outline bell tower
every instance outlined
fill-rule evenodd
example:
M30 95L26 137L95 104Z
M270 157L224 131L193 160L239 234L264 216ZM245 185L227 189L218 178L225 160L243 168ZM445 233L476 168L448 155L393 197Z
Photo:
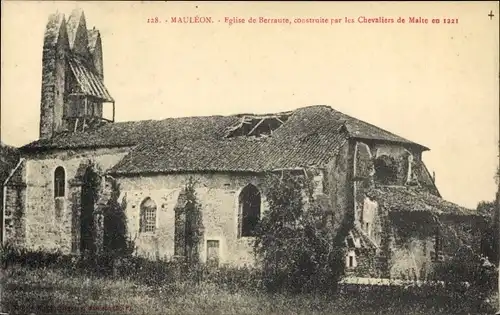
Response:
M62 125L65 89L66 61L69 50L69 45L65 18L63 14L57 12L54 14L50 15L46 28L44 38L42 61L42 77L41 100L40 127L40 138L50 138L56 132L62 129Z
M104 77L103 70L102 45L100 32L95 27L87 29L84 12L79 9L74 9L67 20L64 15L58 12L49 16L44 37L42 64L42 80L40 124L40 139L48 139L61 132L80 132L97 127L103 123L114 122L115 106L114 101L103 82ZM103 115L103 105L107 103L112 103L112 117L106 119Z

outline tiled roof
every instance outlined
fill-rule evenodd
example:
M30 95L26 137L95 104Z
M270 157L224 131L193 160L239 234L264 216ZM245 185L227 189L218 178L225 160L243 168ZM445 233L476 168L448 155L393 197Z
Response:
M69 64L72 72L76 79L83 94L91 96L96 97L107 102L114 102L114 101L101 79L94 72L91 68L87 66L83 60L75 55L71 54L69 58Z
M377 140L382 139L388 141L408 143L412 142L399 136L368 123L350 116L337 112L341 119L346 119L346 126L348 127L348 131L351 137L355 138L366 139L370 139Z
M373 139L411 144L426 149L422 146L394 135L383 130L341 113L328 106L318 105L300 108L291 112L288 120L269 137L226 137L229 128L241 122L242 115L171 118L161 120L109 123L84 132L66 133L57 135L51 139L39 140L24 146L22 150L56 149L94 147L134 146L131 152L110 171L125 174L150 172L199 171L262 171L282 168L287 169L304 167L314 165L319 166L329 161L343 142L350 136L361 137L365 134ZM351 130L362 130L364 125L367 131L363 134L359 132L354 135L347 132Z
M278 128L272 136L259 138L243 137L225 138L228 127L237 124L241 118L237 116L183 119L169 128L168 132L159 137L143 143L137 147L110 171L114 173L171 172L180 171L240 171L257 172L269 170L297 168L327 163L336 153L337 148L346 140L347 134L338 131L343 123L328 118L328 108L316 107L297 109L282 127ZM213 123L207 123L206 119L210 119ZM186 125L181 125L183 120Z
M371 189L367 194L367 196L375 200L383 207L389 211L395 212L408 211L416 211L427 212L439 215L446 214L463 216L477 214L477 212L471 209L466 208L445 200L426 191L426 189L421 189L417 187L406 187L384 186Z

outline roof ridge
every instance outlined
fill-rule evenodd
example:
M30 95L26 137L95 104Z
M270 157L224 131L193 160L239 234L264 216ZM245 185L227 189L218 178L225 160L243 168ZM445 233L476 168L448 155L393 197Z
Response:
M436 196L427 190L421 187L407 186L396 185L392 186L385 185L382 186L371 188L375 191L379 191L385 193L390 193L396 191L401 192L406 194L410 194L413 196L418 196L422 197L439 202L444 203L456 208L469 211L475 211L474 209L464 206L452 201L446 199L440 196Z
M364 137L353 134L349 130L349 120L353 120L359 123L361 123L369 126L378 130L386 133L393 137L401 139L399 141L395 140L392 141L397 142L404 142L412 144L417 145L427 150L429 150L429 148L425 146L408 139L397 134L393 132L366 121L355 117L344 113L333 108L332 109L333 111L345 116L349 134L351 134L351 137L356 138L364 138ZM385 141L389 141L391 140L387 140Z
M102 147L109 146L117 146L135 144L146 141L151 133L158 132L160 137L167 137L166 132L173 132L173 136L190 140L198 139L202 141L219 140L225 133L227 128L232 126L240 121L243 114L224 114L168 117L152 119L121 121L104 124L95 129L80 133L72 133L55 136L51 139L43 140L37 140L22 147L27 149L44 148L60 148L98 146ZM330 141L335 143L343 138L349 138L372 139L378 141L418 145L383 129L343 113L328 105L311 105L280 113L289 113L290 117L283 126L276 130L275 136L279 137L281 146L287 143L296 143L299 137L317 131L324 135L313 141ZM346 125L345 136L341 137L336 136L341 129L333 130L335 126L339 128ZM305 141L299 145L311 146L312 141ZM272 114L245 114L247 115L268 116ZM324 154L318 153L318 159ZM271 115L280 115L278 112ZM302 155L297 153L297 158ZM321 152L321 148L315 151ZM319 128L318 124L324 127Z
M163 121L173 119L177 119L200 118L214 118L223 117L227 118L232 117L241 117L246 115L249 116L263 116L272 115L289 114L293 114L295 111L308 108L315 107L325 107L329 109L334 110L331 106L325 105L308 105L310 106L305 106L290 110L277 112L257 113L246 113L224 114L200 115L188 116L184 116L168 117L160 119L146 119L138 120L118 121L114 123L131 123L135 122L154 121L158 121L156 122Z

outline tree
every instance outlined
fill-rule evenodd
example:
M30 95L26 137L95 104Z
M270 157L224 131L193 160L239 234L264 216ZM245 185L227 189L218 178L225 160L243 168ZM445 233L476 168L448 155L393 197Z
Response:
M5 144L0 142L0 188L2 188L5 181L19 160L20 156L18 150L14 147ZM0 214L4 213L3 212L3 189L0 189ZM1 226L0 228L0 235L2 235Z
M500 167L497 167L497 171L495 177L496 182L499 187L497 194L496 200L492 201L482 201L477 204L477 212L484 217L486 222L483 236L482 253L488 257L489 261L498 265L500 257L500 220L499 215L500 211L499 207L500 189Z
M254 249L257 257L262 265L264 284L269 291L278 291L282 290L296 292L335 290L338 281L343 272L343 249L335 244L333 236L326 228L325 209L314 200L309 192L310 185L304 177L284 173L280 176L275 174L268 174L268 179L266 197L269 204L269 209L262 218L259 226Z
M195 265L199 263L199 249L203 236L203 225L201 205L198 201L195 186L196 183L193 178L190 178L184 190L186 202L183 210L185 214L185 230L186 252L186 258L189 265Z
M103 240L105 252L109 254L113 257L120 257L127 256L133 253L133 242L130 241L127 235L127 221L125 212L126 206L126 198L124 197L121 203L119 202L120 190L120 185L115 181L111 181L111 189L112 189L110 198L104 209L104 238Z

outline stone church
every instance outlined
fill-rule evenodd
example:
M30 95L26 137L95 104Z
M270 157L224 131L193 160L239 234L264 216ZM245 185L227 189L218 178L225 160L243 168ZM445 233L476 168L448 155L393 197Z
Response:
M233 265L253 264L252 242L258 222L267 210L264 172L294 172L311 178L315 185L314 195L326 199L331 211L331 228L337 231L346 221L350 230L345 240L347 251L345 263L348 271L361 276L424 278L433 265L461 246L475 246L479 229L474 211L443 200L431 175L422 160L422 155L428 148L324 105L308 106L280 113L174 118L158 120L114 122L115 101L104 84L103 46L99 29L87 27L83 11L74 10L68 18L58 13L50 15L44 36L40 114L40 139L19 148L21 157L4 184L2 242L30 249L56 250L76 254L89 249L101 250L104 231L102 209L109 200L113 183L120 184L119 200L123 205L127 220L127 231L136 249L136 254L152 258L168 258L184 254L183 225L178 211L185 200L184 191L188 182L194 179L196 195L201 208L204 228L199 253L201 260ZM466 237L459 240L448 237L447 226L458 226ZM104 106L110 106L111 117L104 117ZM91 183L94 176L101 178L98 187Z

